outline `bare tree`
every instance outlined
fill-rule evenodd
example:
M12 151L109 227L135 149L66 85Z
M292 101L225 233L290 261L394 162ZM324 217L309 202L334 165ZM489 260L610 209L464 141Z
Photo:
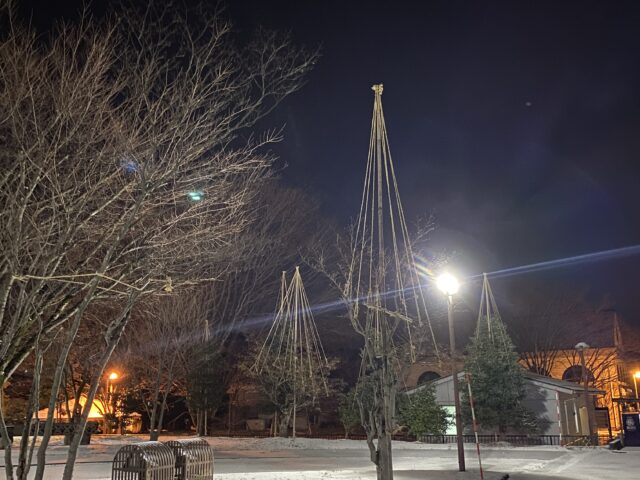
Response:
M381 98L383 85L374 85L374 104L370 143L361 204L358 220L345 239L339 240L338 259L335 266L328 265L322 255L317 256L315 264L320 271L324 271L340 292L352 326L363 339L359 384L367 386L358 390L357 398L362 424L366 432L371 461L375 464L378 480L393 480L393 469L391 440L396 423L395 402L401 363L415 360L416 345L414 341L416 331L423 330L437 354L437 348L428 313L416 258L412 250L417 239L411 238L402 206L387 136Z
M293 417L293 436L296 437L296 414L297 410L314 404L320 396L329 396L328 377L332 367L326 357L298 266L288 284L286 271L282 272L278 306L270 328L255 356L255 363L252 368L255 378L276 408L276 412L280 414L280 436L287 436L289 421Z
M284 187L272 181L258 195L252 223L209 260L208 273L217 280L197 290L148 302L147 313L135 319L122 348L127 352L127 365L143 367L136 368L141 392L145 393L144 404L153 406L147 412L152 420L152 430L156 430L154 420L158 420L170 391L192 399L193 376L189 373L195 368L193 356L184 354L196 347L203 354L219 357L225 348L229 337L240 331L256 328L255 321L261 318L259 313L272 306L273 271L293 261L300 249L317 237L313 230L316 219L316 206L300 191ZM193 412L198 432L206 433L206 412ZM218 374L224 376L229 373L222 368Z
M103 329L104 349L91 380L81 421L71 443L64 479L71 478L77 449L105 367L124 330L136 302L149 293L160 290L168 291L205 278L201 263L251 223L249 205L263 178L268 175L271 160L259 151L279 137L273 132L256 139L243 140L239 135L276 106L283 97L296 90L316 57L291 46L288 40L266 32L245 47L234 45L229 26L217 15L152 5L144 12L129 11L97 25L86 14L77 25L62 25L48 38L40 38L17 22L11 9L2 11L3 33L0 42L0 148L2 217L0 272L0 372L2 384L43 338L65 324L64 337L56 365L45 433L39 452L36 478L42 478L55 405L70 349L91 303L107 300L121 309ZM7 476L13 478L10 448L5 452ZM4 420L0 417L0 434L7 439Z
M145 308L135 316L122 348L126 353L126 362L128 374L135 379L136 391L150 418L150 440L157 440L162 429L168 396L175 391L175 385L179 378L183 378L187 374L180 368L185 365L187 357L193 353L194 346L200 344L208 335L209 294L207 290L212 286L204 286L145 302Z
M291 365L273 351L261 351L262 341L253 345L248 359L252 362L259 356L264 366L259 372L247 365L245 371L247 378L256 382L275 410L273 421L273 434L282 437L289 437L288 429L295 414L303 410L317 405L320 399L337 393L335 386L329 380L329 374L337 367L338 361L334 359L327 359L325 364L318 368L303 372L299 370L296 375ZM295 437L296 421L293 421L293 436Z
M559 359L562 350L573 345L571 341L575 317L580 311L584 302L580 295L552 295L541 292L535 292L527 291L528 298L520 303L521 306L511 313L509 328L520 355L522 364L530 371L541 375L550 376L555 364Z

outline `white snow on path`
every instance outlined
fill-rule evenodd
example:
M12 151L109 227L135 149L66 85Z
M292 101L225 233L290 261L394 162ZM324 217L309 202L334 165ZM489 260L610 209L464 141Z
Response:
M376 472L372 469L362 469L360 470L322 471L302 472L266 472L246 474L217 474L213 477L217 480L337 480L376 480ZM479 473L476 469L465 472L449 471L403 470L396 470L394 473L394 480L469 480L479 479ZM485 472L484 476L485 480L497 480L502 478L503 474L494 472Z
M357 440L284 439L278 438L239 438L213 437L207 439L214 449L216 456L216 469L215 480L376 480L375 469L368 459L369 454L366 442ZM640 476L640 448L627 448L618 453L604 449L549 447L508 447L502 445L484 449L485 480L499 480L507 472L512 480L638 480ZM394 464L394 480L479 480L474 445L467 445L466 454L467 472L457 472L455 445L438 445L403 442L394 442ZM74 480L110 480L110 461L121 446L148 440L143 436L100 435L92 437L92 445L81 447L79 459L74 476ZM67 449L62 444L62 438L56 438L48 452L48 461L59 464L47 466L45 480L60 480ZM162 441L180 437L163 435ZM4 472L0 469L0 480L4 480Z

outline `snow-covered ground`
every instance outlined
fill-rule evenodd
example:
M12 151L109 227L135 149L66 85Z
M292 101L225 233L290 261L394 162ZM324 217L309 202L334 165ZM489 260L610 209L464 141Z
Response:
M370 462L365 441L350 440L288 439L221 438L208 438L215 452L215 478L222 480L375 480L375 470ZM486 480L498 480L508 473L510 479L630 480L640 478L640 449L627 448L617 453L605 449L542 447L495 447L482 449ZM436 480L463 480L480 478L474 445L467 445L466 454L467 472L458 472L455 445L437 445L401 442L394 442L394 469L396 480L432 479ZM142 436L93 436L92 445L82 447L74 478L81 480L105 480L110 478L110 463L118 448L125 444L145 441ZM60 479L67 449L60 438L55 438L48 452L48 465L45 479ZM4 479L4 471L0 470L0 479ZM174 437L164 437L160 440L167 440Z

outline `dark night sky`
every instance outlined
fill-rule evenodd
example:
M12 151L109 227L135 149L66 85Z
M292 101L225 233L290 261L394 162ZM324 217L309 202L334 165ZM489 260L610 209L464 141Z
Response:
M281 109L278 118L287 123L286 138L277 153L290 165L284 176L320 196L327 212L344 221L357 213L367 149L373 96L369 85L384 82L383 100L392 151L409 219L434 211L439 221L432 248L458 252L454 260L459 271L471 274L632 245L640 244L640 203L638 199L640 140L640 4L618 2L479 2L457 1L393 2L236 2L228 10L243 29L257 25L290 30L295 40L310 45L322 45L323 56L306 87ZM495 280L497 291L518 288L588 290L589 299L599 304L606 293L629 321L639 321L638 293L640 257L634 256L527 274L521 279Z
M385 86L383 100L392 151L409 220L435 211L439 228L433 236L432 249L454 251L457 270L469 275L513 266L640 244L640 203L638 199L640 140L640 6L639 2L535 1L438 1L382 2L229 0L227 12L239 29L248 31L259 25L290 32L297 42L322 47L322 57L303 90L287 101L271 119L273 124L286 123L285 140L275 150L289 166L283 174L287 181L310 191L322 201L325 212L343 223L357 213L367 151L373 96L370 85L382 82ZM591 300L598 304L607 293L624 317L640 326L639 284L640 255L527 274L495 281L496 294L516 288L588 289Z

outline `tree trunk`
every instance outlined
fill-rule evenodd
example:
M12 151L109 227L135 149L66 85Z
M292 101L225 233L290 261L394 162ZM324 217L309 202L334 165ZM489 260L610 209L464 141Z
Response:
M281 412L279 421L278 436L282 438L288 438L289 434L288 433L290 418L290 412Z
M361 422L366 432L371 461L376 465L377 480L393 480L392 449L392 433L395 423L395 399L396 393L395 378L389 355L384 355L382 359L373 355L374 346L366 341L364 352L370 363L371 373L371 392L372 397L370 405L364 402L362 398L355 398L358 404Z
M33 436L33 445L38 435L39 425L37 415L39 402L41 370L42 370L42 351L40 345L40 337L38 337L35 349L35 365L28 409L20 445L17 469L17 480L26 480L30 469L30 458L29 441L29 437L34 426L34 416L35 418L35 428Z
M196 412L195 423L196 421L196 428L195 428L197 436L201 436L202 422L202 413L201 409L197 409Z
M378 461L376 465L377 477L378 480L393 480L392 454L391 435L389 432L384 432L379 435L378 442Z
M12 458L11 451L12 453L11 443L6 424L4 416L3 398L4 396L4 384L5 378L4 374L0 374L0 438L4 444L5 462L5 472L7 480L14 480Z
M273 417L271 427L271 435L272 437L276 437L278 433L278 414L277 410L276 410Z
M107 340L107 347L98 362L99 369L93 376L91 380L91 385L83 411L80 424L74 429L63 474L62 480L72 480L73 472L79 446L84 433L89 414L99 385L104 371L109 360L122 335L128 321L133 305L139 296L132 293L127 301L127 303L120 315L109 325L107 333L105 337Z
M157 425L158 411L158 401L160 394L161 381L163 364L162 358L159 358L157 367L156 376L152 400L152 405L153 405L150 417L150 435L149 439L152 441L157 441L159 436Z
M151 440L158 440L161 431L162 431L164 415L166 409L167 399L171 383L172 383L173 375L171 374L169 378L168 384L165 390L160 408L160 412L155 431L155 438L151 438ZM173 369L173 361L170 368Z
M83 315L92 299L98 284L98 278L96 277L90 282L90 287L77 311L65 337L62 349L55 369L48 407L48 412L43 431L43 436L37 454L37 466L34 480L43 480L46 463L46 452L53 428L54 414L58 395L69 353L80 326Z

